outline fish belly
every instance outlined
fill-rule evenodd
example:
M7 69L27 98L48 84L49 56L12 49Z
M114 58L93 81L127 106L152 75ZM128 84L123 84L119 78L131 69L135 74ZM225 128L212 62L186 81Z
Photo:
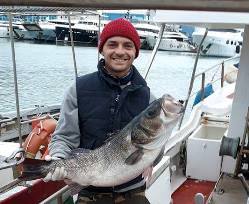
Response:
M117 162L113 161L113 162L106 170L101 173L97 171L95 171L94 176L92 176L90 180L89 178L90 185L102 187L110 187L120 185L129 181L135 178L143 173L145 169L152 165L154 161L158 155L160 151L161 150L157 150L153 151L150 151L144 154L141 160L135 164L133 165L129 165L125 164L125 161L121 161Z

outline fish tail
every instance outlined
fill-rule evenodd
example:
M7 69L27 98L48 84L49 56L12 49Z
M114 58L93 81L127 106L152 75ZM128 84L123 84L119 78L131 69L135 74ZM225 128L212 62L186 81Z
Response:
M18 178L25 181L37 179L45 177L49 171L49 169L48 167L51 162L43 160L26 158L25 159L22 163L18 165L18 169L20 170L20 174L21 174Z

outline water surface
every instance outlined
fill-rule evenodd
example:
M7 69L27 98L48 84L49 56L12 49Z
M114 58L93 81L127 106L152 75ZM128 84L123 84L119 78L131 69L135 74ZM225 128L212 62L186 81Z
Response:
M17 41L15 44L16 60L18 83L20 106L21 109L33 107L36 105L43 105L60 104L63 98L65 89L75 80L75 74L73 64L72 50L70 46L60 46L52 44L38 44L27 42ZM147 82L155 96L159 97L165 93L169 93L175 97L185 99L187 95L189 85L195 58L195 54L173 52L159 51L156 56L148 76ZM11 111L15 111L15 103L14 84L12 62L10 43L8 39L0 39L0 113ZM96 47L75 47L76 59L79 75L89 73L97 70L96 66L98 57L98 52ZM133 63L144 77L151 55L151 51L145 50L141 50L138 59ZM197 72L199 72L223 60L223 58L216 58L200 57ZM197 91L201 84L199 80L194 86ZM207 78L207 82L211 79L212 75Z

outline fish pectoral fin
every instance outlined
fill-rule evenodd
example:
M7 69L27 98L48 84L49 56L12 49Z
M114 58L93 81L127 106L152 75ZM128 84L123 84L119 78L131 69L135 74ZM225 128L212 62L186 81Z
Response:
M125 161L126 164L131 165L135 164L139 161L140 161L144 153L142 149L139 149L137 150L130 155Z
M70 191L71 196L72 196L79 193L82 189L86 188L88 186L83 186L77 183L70 183L72 184L68 184Z

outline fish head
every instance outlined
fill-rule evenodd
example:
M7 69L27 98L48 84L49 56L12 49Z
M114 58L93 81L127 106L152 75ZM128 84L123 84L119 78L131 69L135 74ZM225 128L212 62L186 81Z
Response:
M184 110L184 106L183 105L184 101L180 100L176 100L175 98L168 94L164 94L161 99L161 111L160 116L164 121L164 125L166 125L166 126L170 123L177 121L182 114Z
M139 116L136 121L132 129L131 134L131 140L134 145L144 148L158 148L158 146L162 146L165 142L167 138L171 133L173 128L176 124L183 112L183 103L175 99L171 95L165 94L160 98L151 103Z

